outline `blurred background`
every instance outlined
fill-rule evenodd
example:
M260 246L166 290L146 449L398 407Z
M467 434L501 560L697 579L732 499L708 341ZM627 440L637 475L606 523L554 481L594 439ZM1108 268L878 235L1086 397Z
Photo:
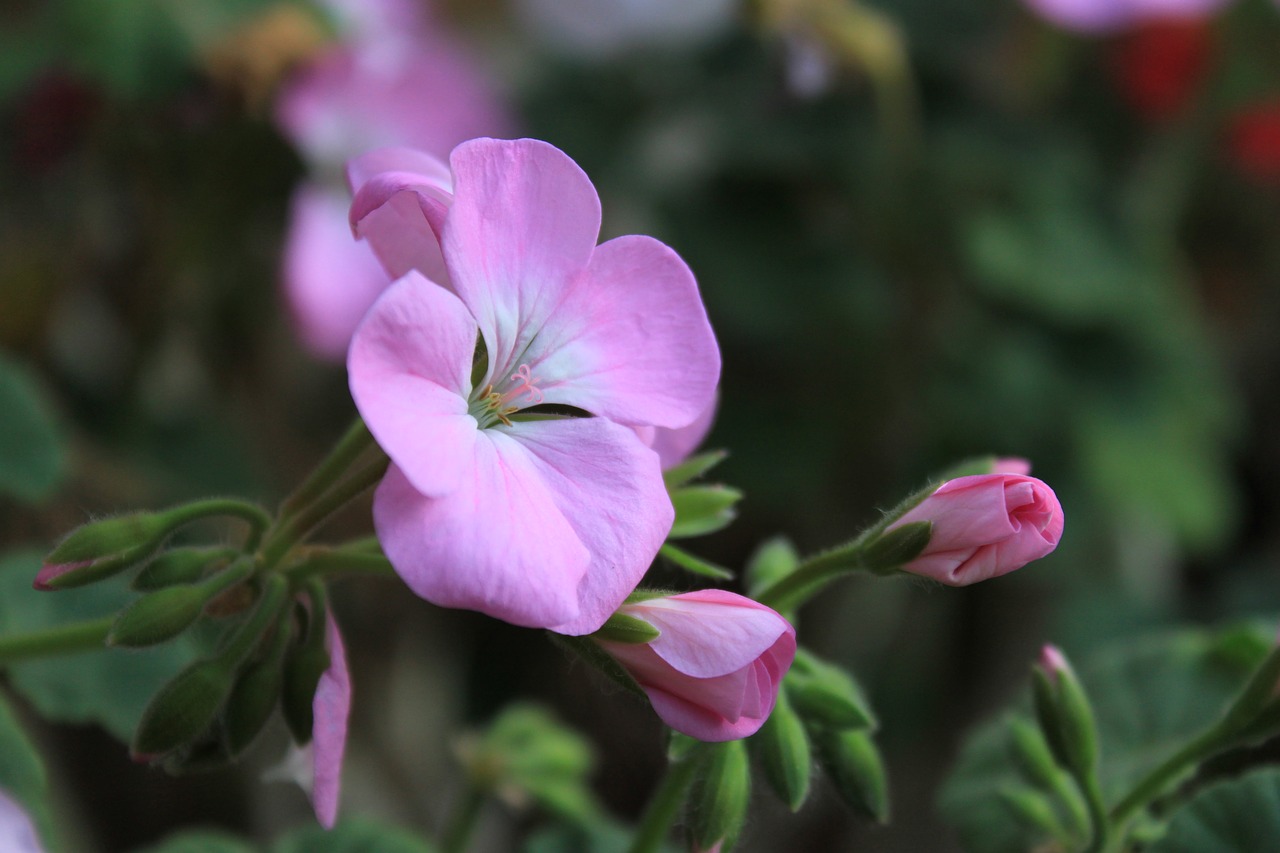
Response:
M342 161L374 145L411 144L440 155L473 135L536 136L561 147L591 175L604 201L604 237L647 232L675 247L696 273L725 357L720 411L707 445L732 452L714 476L746 492L736 524L687 546L721 565L740 567L760 541L783 532L805 553L843 541L935 471L971 454L1023 455L1059 494L1069 523L1053 556L999 581L955 591L905 581L846 580L800 614L801 642L856 671L879 711L895 806L890 827L868 827L822 786L794 817L759 784L742 851L958 850L933 801L966 729L1008 700L1046 640L1077 656L1176 622L1208 623L1280 609L1280 334L1280 8L1267 0L1185 3L1176 17L1150 17L1141 3L991 0L654 0L318 1L11 0L0 9L0 622L8 631L54 614L55 604L16 605L53 540L88 517L228 492L276 504L354 418L341 359L351 328L386 280L346 229ZM665 762L657 719L534 633L425 604L392 580L339 584L335 604L352 660L355 705L342 811L435 833L461 795L457 739L517 698L534 698L590 741L597 756L591 783L605 810L634 822ZM147 696L177 664L153 653L89 655L10 673L12 704L44 755L70 850L134 851L192 822L265 839L311 818L303 793L259 778L285 752L282 732L272 732L240 767L176 781L130 762L122 743ZM516 850L556 820L534 797L488 807L474 850ZM342 516L330 535L361 535L371 528L366 506Z

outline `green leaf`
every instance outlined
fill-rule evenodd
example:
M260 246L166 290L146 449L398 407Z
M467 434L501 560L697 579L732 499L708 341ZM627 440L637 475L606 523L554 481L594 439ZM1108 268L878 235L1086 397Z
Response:
M602 820L589 826L571 825L559 825L536 832L528 840L523 848L524 853L627 853L631 848L634 831L612 820ZM659 849L663 853L675 853L680 848L665 842Z
M715 450L693 456L681 463L663 472L664 482L669 490L674 490L705 474L729 456L726 450Z
M1221 715L1268 652L1273 631L1253 624L1217 631L1191 630L1155 637L1109 649L1076 671L1092 700L1100 743L1099 777L1108 803L1117 801L1135 782ZM1032 830L1027 823L1015 820L999 792L1027 784L1013 726L1033 725L1028 696L1024 694L1010 711L972 733L940 797L941 811L959 830L964 848L973 851L1028 851L1048 839ZM1071 806L1055 795L1053 803L1064 826L1075 826Z
M213 831L190 831L171 836L155 845L135 852L139 853L258 853L259 849L245 841L230 834Z
M706 561L666 542L660 549L659 553L689 572L718 580L731 580L735 577L734 573L713 563Z
M1271 767L1253 772L1239 778L1206 787L1173 814L1166 834L1149 848L1150 853L1201 853L1208 850L1217 853L1268 853L1280 849L1280 768Z
M432 844L408 831L364 818L342 820L329 831L317 826L309 826L293 832L277 841L270 849L271 853L375 853L435 853L436 849Z
M685 486L671 493L676 518L668 537L672 539L694 537L718 531L728 525L736 516L735 505L742 497L742 493L736 489L721 485Z
M21 364L0 353L0 443L0 494L11 496L27 503L36 503L48 497L63 479L66 463L61 430L33 374Z
M48 843L53 836L53 824L47 801L47 777L42 759L26 736L6 701L0 697L0 789L25 809L42 838Z
M98 723L127 743L151 695L196 656L197 640L189 635L168 644L141 650L105 650L15 664L9 670L11 685L47 717L61 722ZM41 552L27 549L0 556L0 635L23 633L99 618L117 611L132 598L120 579L86 588L55 592L37 592L30 585L41 564Z

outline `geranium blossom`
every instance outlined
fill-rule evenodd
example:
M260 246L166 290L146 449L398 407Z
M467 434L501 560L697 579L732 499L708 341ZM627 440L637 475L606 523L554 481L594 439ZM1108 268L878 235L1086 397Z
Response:
M344 645L331 613L326 628L330 665L320 679L313 702L313 737L311 746L312 774L311 799L319 822L328 829L335 823L340 793L340 776L345 750L351 701L351 686Z
M510 622L581 635L599 627L638 583L667 534L673 517L656 454L636 435L635 426L680 428L694 421L711 403L719 373L719 354L691 272L671 249L651 238L629 235L596 246L600 223L599 199L586 175L562 152L541 141L480 139L461 144L451 156L452 195L441 189L440 176L402 171L370 176L354 203L352 217L389 268L408 259L441 259L445 281L430 281L414 268L379 298L354 335L348 361L353 398L374 436L393 462L375 497L374 522L385 553L412 590L439 605L479 610ZM485 355L472 375L478 340Z

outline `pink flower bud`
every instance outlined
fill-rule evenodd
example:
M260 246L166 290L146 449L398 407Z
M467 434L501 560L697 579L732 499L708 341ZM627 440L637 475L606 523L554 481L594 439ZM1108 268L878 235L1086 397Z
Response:
M1042 648L1039 662L1039 666L1051 680L1056 682L1059 674L1067 670L1069 666L1063 653L1055 646L1051 644L1045 644Z
M39 591L50 591L55 588L50 583L63 575L91 565L93 560L65 563L44 563L33 581L33 588Z
M727 741L755 734L772 711L782 679L790 667L796 651L795 629L774 610L742 596L721 590L704 590L622 605L619 612L652 625L661 635L645 644L598 642L628 670L648 696L658 716L673 729L703 741Z
M903 571L924 576L948 585L962 586L1011 572L1054 551L1064 528L1063 510L1051 488L1040 480L1015 472L1012 464L1021 460L1000 460L996 466L997 473L962 477L948 481L891 525L887 530L915 522L931 522L932 528L929 543L917 557L902 567Z

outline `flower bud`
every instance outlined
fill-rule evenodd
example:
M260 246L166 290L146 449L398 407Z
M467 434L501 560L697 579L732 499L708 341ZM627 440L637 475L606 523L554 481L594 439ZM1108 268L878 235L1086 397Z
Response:
M285 720L296 743L303 745L311 741L314 722L313 703L319 681L330 665L330 656L326 648L326 630L327 614L323 606L318 606L314 601L306 619L306 631L302 639L290 649L285 661L281 699Z
M756 550L746 563L746 580L748 592L754 596L791 574L799 564L800 557L792 543L784 537L778 536L765 541Z
M786 802L793 812L798 811L808 796L811 773L811 753L808 739L802 722L790 705L785 690L780 693L772 714L759 731L749 741L770 785L780 798Z
M253 741L265 726L279 702L284 678L284 659L292 634L292 621L286 614L279 619L266 652L262 657L246 666L237 678L223 710L221 724L225 752L233 758L240 755Z
M849 673L839 667L825 662L803 649L798 649L794 667L783 685L797 713L811 726L833 729L863 729L874 730L878 725L874 714L861 688Z
M148 563L133 580L132 587L140 591L151 591L179 584L191 583L200 579L207 567L219 561L226 560L240 553L237 549L216 547L182 547L167 550Z
M882 758L870 735L862 730L853 729L841 731L826 729L810 729L819 759L841 798L854 809L881 824L889 822L890 808L887 780Z
M698 850L730 849L745 822L750 794L750 770L745 748L741 741L729 741L709 746L702 760L701 773L692 786L688 801L691 840Z
M252 562L246 559L202 583L173 586L151 592L136 600L117 616L106 638L107 645L129 647L145 647L163 642L183 632L201 616L207 602L226 589L248 577L253 567Z
M1033 696L1036 713L1046 741L1058 762L1079 779L1092 775L1096 767L1098 753L1096 727L1090 703L1074 672L1060 651L1052 645L1045 645L1042 651L1041 660L1033 674Z
M1017 766L1022 776L1037 787L1046 790L1057 790L1063 774L1041 732L1037 727L1021 717L1010 720L1009 728L1013 743L1013 755Z
M170 752L194 740L208 729L231 686L234 672L231 664L221 657L195 661L163 687L151 700L144 711L134 736L131 751L136 758L144 760Z
M1062 508L1052 490L1040 480L1018 473L994 473L961 477L947 481L887 527L882 537L918 522L930 522L931 530L927 545L900 570L919 575L950 585L961 586L1009 573L1055 550L1064 527Z
M1032 830L1042 832L1047 836L1056 839L1069 839L1071 836L1063 826L1049 798L1033 789L1010 787L998 791L999 797L1018 822Z
M928 521L916 521L887 530L866 546L862 555L862 563L872 571L887 572L901 567L921 554L929 543L932 531L932 523Z
M157 545L168 531L166 513L136 512L84 524L67 535L45 559L46 565L62 565L96 561L119 556L133 550Z

